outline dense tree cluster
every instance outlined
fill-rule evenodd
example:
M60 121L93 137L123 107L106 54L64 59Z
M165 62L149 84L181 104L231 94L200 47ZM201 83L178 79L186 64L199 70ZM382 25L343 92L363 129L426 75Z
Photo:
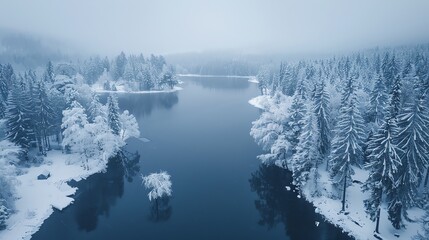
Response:
M0 139L0 229L4 227L5 221L13 209L13 187L18 167L30 166L35 162L40 163L49 151L53 149L62 149L66 153L74 153L80 156L81 165L86 169L99 164L106 164L109 158L114 156L125 144L125 140L131 137L138 137L140 134L136 120L128 111L120 112L116 96L110 94L107 105L100 103L98 97L85 82L90 83L91 79L80 77L78 71L74 72L63 66L61 74L56 73L55 66L52 62L48 62L43 73L39 76L33 71L29 70L21 73L16 72L10 64L0 65L0 129L5 139Z
M398 229L404 227L405 220L410 221L406 211L412 207L423 207L422 203L428 201L427 186L429 163L429 61L429 46L418 46L389 49L379 49L356 53L347 56L280 64L280 68L269 66L262 66L258 74L259 87L271 104L253 126L251 134L264 149L272 152L280 147L276 143L275 139L284 139L287 158L277 156L293 173L295 183L301 190L305 187L316 188L311 192L318 193L317 182L320 164L325 163L333 184L342 200L342 211L346 211L347 203L346 189L353 184L353 176L356 168L366 169L368 174L366 182L362 184L363 190L369 192L369 198L364 202L367 212L373 221L377 221L376 228L377 233L380 219L380 207L385 204L388 215L382 218L389 219L394 227ZM288 109L279 111L275 106L283 105ZM277 103L278 95L282 95L283 102Z
M178 82L175 76L175 70L172 66L167 64L163 56L150 55L147 59L142 54L138 55L131 55L127 56L122 52L111 60L106 57L102 59L98 56L92 57L86 60L81 64L71 64L69 65L71 69L67 69L62 63L61 68L57 68L57 73L67 75L73 74L72 69L77 68L79 73L84 77L86 83L90 85L97 83L101 84L105 90L117 90L118 85L123 85L125 89L130 91L153 90L172 89Z

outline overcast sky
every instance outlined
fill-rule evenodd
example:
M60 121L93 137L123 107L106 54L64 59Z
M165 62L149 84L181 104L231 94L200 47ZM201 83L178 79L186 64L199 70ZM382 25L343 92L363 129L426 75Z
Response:
M0 0L0 27L33 33L71 43L98 53L111 54L124 50L128 52L161 53L176 53L194 51L235 49L246 52L269 51L279 50L285 52L326 52L404 43L429 42L429 0L265 0L155 0L151 1L141 0L72 0L67 1L53 0Z

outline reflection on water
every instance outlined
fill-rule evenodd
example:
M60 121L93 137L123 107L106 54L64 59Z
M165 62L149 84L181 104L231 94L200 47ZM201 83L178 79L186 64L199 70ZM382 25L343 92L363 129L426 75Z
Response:
M133 94L124 93L117 94L119 101L119 107L122 109L128 109L137 118L150 115L154 109L170 109L178 103L178 92L173 92L169 93ZM100 97L100 101L103 103L106 103L108 94L102 94Z
M91 184L81 184L84 186L78 186L82 193L76 197L80 199L76 203L76 214L75 218L80 230L84 230L88 232L96 229L99 216L109 216L109 211L110 207L115 205L117 199L122 197L124 190L124 177L130 182L140 169L138 165L140 157L138 153L131 155L120 152L117 156L109 160L108 167L106 173L93 175L88 181Z
M131 181L136 176L140 169L139 164L140 155L138 153L132 154L124 152L120 152L117 156L109 160L107 172L95 174L89 177L84 181L77 182L72 181L70 184L79 188L75 196L75 203L69 206L58 215L55 215L44 222L53 222L60 221L65 226L75 220L80 231L90 232L96 229L100 216L109 217L110 210L124 194L124 179ZM33 236L33 239L57 239L56 235L60 236L64 234L58 229L47 231L42 229ZM70 235L67 239L74 239Z
M248 88L250 84L247 79L242 78L238 78L230 77L232 78L218 77L182 77L183 81L187 82L191 82L203 87L204 88L212 89L227 90L237 90L246 89Z
M294 192L294 188L291 184L292 180L291 172L280 168L276 166L261 165L257 171L252 174L250 180L251 189L257 193L259 199L255 201L255 206L260 214L260 219L258 223L271 229L278 224L283 224L286 235L293 239L351 239L346 236L340 230L325 222L319 215L314 212L314 207L309 203L297 197L297 193ZM286 190L285 186L292 186L290 191ZM316 227L315 220L321 223Z
M76 184L79 188L74 204L61 211L56 211L43 224L39 232L34 235L34 240L70 240L147 239L167 240L176 239L202 239L206 240L237 239L339 239L338 230L322 221L311 206L302 199L298 199L295 193L285 191L284 187L291 181L290 175L282 169L260 166L256 156L262 153L249 134L252 121L259 117L259 110L249 105L248 100L258 95L259 91L256 84L249 83L247 79L215 78L201 78L184 78L183 90L175 93L141 94L118 94L121 110L127 109L136 116L142 136L152 141L144 143L137 139L130 139L127 143L126 149L132 152L139 151L142 157L140 161L130 157L123 165L123 157L109 165L107 173L97 174ZM174 191L173 198L160 199L157 207L155 202L150 202L140 180L138 165L146 173L155 172L161 169L169 172L174 178ZM314 221L322 222L318 228L314 226ZM100 100L105 101L107 94L103 94Z
M150 207L150 211L149 220L153 222L159 222L166 221L171 218L172 212L172 208L169 204L170 198L171 197L165 196L164 197L155 199L151 204Z

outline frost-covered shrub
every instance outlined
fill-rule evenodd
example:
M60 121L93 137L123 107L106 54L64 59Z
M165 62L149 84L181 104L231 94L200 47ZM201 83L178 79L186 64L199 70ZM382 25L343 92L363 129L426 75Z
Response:
M151 189L148 195L150 201L166 196L167 197L172 195L172 188L171 190L172 184L170 179L170 175L166 172L165 171L161 171L158 173L153 173L147 176L142 176L142 182L146 188Z

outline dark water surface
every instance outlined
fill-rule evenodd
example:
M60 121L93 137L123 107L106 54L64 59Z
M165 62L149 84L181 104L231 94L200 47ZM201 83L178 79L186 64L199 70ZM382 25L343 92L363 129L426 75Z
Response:
M199 239L267 239L349 239L340 230L323 221L310 204L296 197L295 193L284 188L291 180L290 174L280 168L261 166L256 156L262 152L249 135L251 122L258 118L260 111L246 103L249 99L258 95L257 84L249 83L246 79L226 78L181 78L184 82L182 91L174 93L142 94L119 94L119 104L122 109L129 109L137 118L141 131L141 136L151 141L146 143L136 139L130 140L126 150L133 152L137 151L141 154L140 161L131 169L124 169L121 164L112 161L106 173L96 174L86 180L75 184L79 189L74 203L62 211L57 211L44 222L40 230L32 238L37 240L93 239L97 240L116 239ZM157 212L149 201L146 189L141 185L140 173L145 175L163 169L172 175L173 196L162 203ZM319 226L315 227L315 221L321 222Z

